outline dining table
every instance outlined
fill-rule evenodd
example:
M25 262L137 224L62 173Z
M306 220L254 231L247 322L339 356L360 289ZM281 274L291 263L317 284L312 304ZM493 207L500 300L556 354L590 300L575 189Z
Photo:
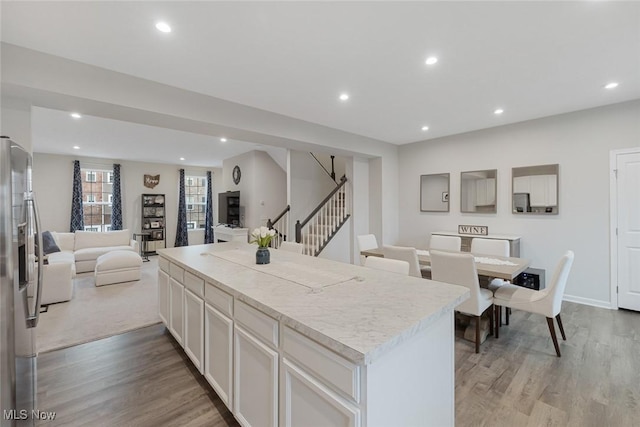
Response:
M502 279L512 281L520 274L530 266L530 260L522 258L512 257L505 257L490 255L474 254L478 276L483 276ZM431 258L428 250L416 249L419 263L422 266L431 266ZM382 248L375 248L361 251L361 255L366 256L373 256L384 257ZM451 251L442 251L446 253Z

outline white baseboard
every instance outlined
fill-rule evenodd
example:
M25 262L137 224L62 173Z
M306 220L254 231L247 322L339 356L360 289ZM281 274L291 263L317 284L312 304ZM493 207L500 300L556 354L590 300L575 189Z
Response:
M608 301L604 301L593 299L588 298L569 295L563 295L563 300L566 301L597 307L601 308L610 309L617 309Z

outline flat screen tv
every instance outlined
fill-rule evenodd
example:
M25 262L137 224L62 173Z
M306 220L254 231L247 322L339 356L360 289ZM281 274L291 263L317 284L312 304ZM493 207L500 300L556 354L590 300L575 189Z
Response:
M225 224L231 227L240 227L240 191L227 191L218 195L218 223Z

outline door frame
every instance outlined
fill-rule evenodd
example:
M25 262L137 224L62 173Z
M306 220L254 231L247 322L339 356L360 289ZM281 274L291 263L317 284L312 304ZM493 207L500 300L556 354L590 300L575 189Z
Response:
M617 155L632 154L640 153L640 147L612 150L610 152L610 243L610 293L611 309L619 309L617 288L618 284L618 241L616 231L618 214L617 205L618 201L617 186L617 177L616 173L617 167Z

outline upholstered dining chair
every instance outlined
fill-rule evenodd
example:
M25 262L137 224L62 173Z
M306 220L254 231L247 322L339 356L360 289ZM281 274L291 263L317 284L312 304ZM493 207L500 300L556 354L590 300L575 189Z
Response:
M434 250L455 251L461 251L461 238L458 236L431 235L429 243L429 250L436 249ZM432 278L431 267L429 266L425 266L421 269L423 277L428 278Z
M433 280L468 287L471 292L470 298L456 307L455 310L468 315L475 317L475 352L479 354L481 317L487 311L490 319L490 333L493 334L493 303L494 305L493 293L487 289L480 288L478 278L476 267L473 254L467 253L454 253L431 250L430 254Z
M409 275L410 266L408 262L400 260L380 257L376 256L370 256L366 258L364 266L375 269L380 270L388 271L405 275Z
M548 287L540 291L537 291L513 285L506 285L501 287L495 291L494 302L496 309L497 318L496 336L499 336L500 318L500 307L502 306L542 315L546 317L548 326L557 356L561 357L553 319L556 318L563 340L567 340L561 319L560 314L563 296L566 283L574 258L574 253L569 250L563 256L557 266Z
M293 242L283 241L280 245L278 249L286 251L293 252L300 254L304 253L303 252L304 247L302 243L297 243Z
M385 245L382 249L383 254L385 258L387 258L405 261L409 263L409 275L412 276L422 278L416 249L411 247L389 246Z
M510 257L510 246L509 241L496 239L473 238L471 244L471 253L477 256L491 256ZM489 284L489 289L494 290L506 283L503 279L493 278Z
M461 238L458 236L431 235L430 240L429 247L430 251L432 249L450 251L461 251Z
M361 235L357 236L358 248L360 252L365 250L376 249L378 248L377 240L374 234L369 234L365 235ZM361 255L360 257L361 265L364 265L365 257Z

